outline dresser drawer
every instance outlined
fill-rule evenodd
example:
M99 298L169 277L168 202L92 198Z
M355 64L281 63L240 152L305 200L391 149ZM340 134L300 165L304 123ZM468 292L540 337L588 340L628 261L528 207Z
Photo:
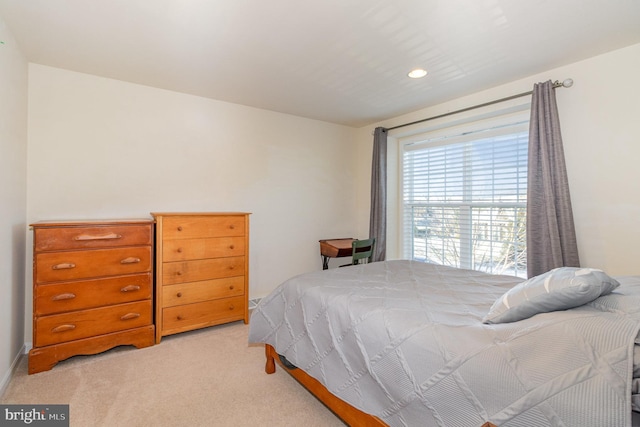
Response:
M216 237L245 236L245 216L218 216L214 222L211 217L195 216L172 216L163 219L163 226L162 235L163 239L177 239L200 238Z
M152 291L152 282L150 273L93 280L40 285L35 288L35 315L44 315L104 306L142 300L151 299Z
M63 281L104 276L110 276L132 274L151 271L151 246L135 247L62 252L40 253L36 255L36 283Z
M245 274L245 256L238 257L219 258L199 260L176 262L162 263L163 285L201 281L218 278L241 276Z
M186 239L172 240L164 241L163 250L163 261L166 262L224 257L241 256L245 254L245 237L222 237L220 238Z
M243 319L245 314L245 297L241 296L231 298L207 301L191 304L165 308L163 309L164 331L168 333L179 332L196 328Z
M40 347L124 330L152 324L152 301L143 301L73 312L40 317L35 320L35 347Z
M244 284L245 280L244 276L218 279L164 286L162 290L163 294L163 306L168 307L210 300L244 295Z
M66 250L115 247L143 245L150 245L152 241L152 227L150 222L149 224L131 225L94 226L78 227L61 227L55 228L39 227L35 229L35 244L34 249L36 252L60 250Z

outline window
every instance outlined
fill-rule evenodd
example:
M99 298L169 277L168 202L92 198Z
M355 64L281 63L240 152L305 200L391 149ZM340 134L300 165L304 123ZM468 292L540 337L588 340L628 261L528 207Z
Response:
M496 274L509 274L526 277L526 215L528 122L522 121L451 135L442 135L402 145L402 201L403 245L406 258L431 262L456 267L478 270Z

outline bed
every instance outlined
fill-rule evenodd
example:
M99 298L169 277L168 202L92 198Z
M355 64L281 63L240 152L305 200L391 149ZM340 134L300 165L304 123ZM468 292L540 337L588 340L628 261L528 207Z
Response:
M548 277L544 282L549 297L533 315L527 302L520 303L513 292L532 282L510 276L489 274L412 261L395 260L314 272L290 278L260 302L251 315L249 342L265 344L266 372L273 372L279 363L351 426L499 426L632 426L632 408L639 409L640 369L634 363L634 352L640 362L637 339L640 328L640 277L618 277L611 280L615 285L583 300L573 294L556 293ZM561 310L556 303L568 297L576 307ZM514 313L524 319L509 319Z

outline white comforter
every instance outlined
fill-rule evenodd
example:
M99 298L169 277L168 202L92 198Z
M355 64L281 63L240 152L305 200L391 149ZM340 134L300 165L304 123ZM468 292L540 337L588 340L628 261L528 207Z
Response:
M291 278L261 301L251 317L249 342L268 343L291 362L324 384L332 393L354 406L381 419L391 426L480 426L487 420L499 426L559 426L594 427L631 425L631 381L634 343L640 324L635 318L640 303L638 295L625 297L625 283L613 294L576 309L537 315L523 321L497 325L483 325L481 320L496 299L521 279L408 261L389 261L315 272Z

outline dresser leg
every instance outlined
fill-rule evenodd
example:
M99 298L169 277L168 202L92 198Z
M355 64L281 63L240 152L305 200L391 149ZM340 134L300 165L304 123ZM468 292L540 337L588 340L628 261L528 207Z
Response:
M44 347L34 348L29 352L29 362L28 373L33 374L44 371L51 370L57 363L61 361L77 355L90 355L100 353L115 347L122 345L132 345L138 348L142 348L152 346L155 342L155 329L153 325L113 333Z
M29 351L28 360L28 373L31 374L50 370L61 360L57 358L55 352L50 351L45 348L37 348Z

